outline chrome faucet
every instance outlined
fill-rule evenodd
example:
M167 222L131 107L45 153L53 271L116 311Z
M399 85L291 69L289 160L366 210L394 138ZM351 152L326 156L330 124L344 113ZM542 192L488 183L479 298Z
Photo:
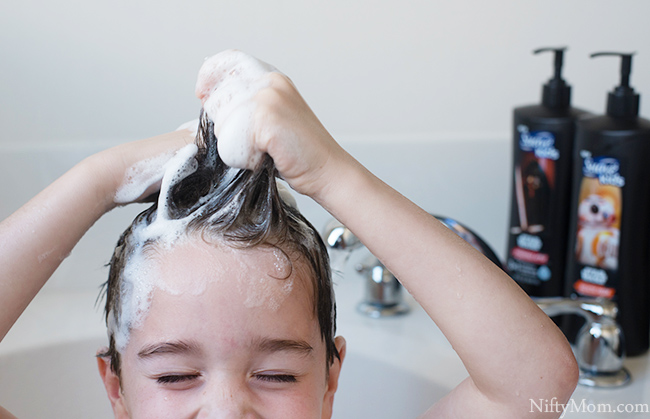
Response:
M411 308L403 301L402 286L392 273L373 255L369 255L364 261L355 267L358 273L365 275L366 282L364 299L357 306L358 312L373 318L393 316L407 313ZM348 229L336 220L332 220L325 228L324 237L327 244L332 250L345 252L347 257L353 250L363 247L361 241Z
M559 297L541 298L532 298L548 316L575 314L584 318L586 322L579 332L573 348L580 370L579 384L591 387L609 388L621 386L630 382L631 376L629 372L623 365L625 354L622 329L616 320L618 309L616 303L606 299L576 299ZM402 286L377 258L371 255L355 269L366 276L366 289L364 299L356 308L362 313L375 318L406 313L410 309L402 300ZM327 245L332 249L345 252L347 256L354 250L364 246L360 240L348 229L336 220L332 220L325 228L324 235Z
M403 301L401 284L391 272L373 255L369 255L363 263L357 265L355 268L360 274L364 274L366 278L365 298L358 304L357 309L361 313L373 318L377 318L405 314L410 311L410 307Z
M585 319L585 323L578 333L574 347L574 353L580 369L579 384L591 387L609 388L622 386L630 382L631 376L629 372L623 365L625 354L622 329L616 320L618 309L616 303L609 300L600 299L549 297L551 298L532 298L548 316L572 314L579 315Z

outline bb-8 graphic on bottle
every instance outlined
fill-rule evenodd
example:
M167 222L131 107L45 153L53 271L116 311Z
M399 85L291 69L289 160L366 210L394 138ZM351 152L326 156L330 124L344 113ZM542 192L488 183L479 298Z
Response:
M578 209L578 218L579 228L577 237L576 252L577 259L583 264L610 270L616 270L618 266L619 231L618 224L616 197L611 196L607 191L596 191L581 200Z

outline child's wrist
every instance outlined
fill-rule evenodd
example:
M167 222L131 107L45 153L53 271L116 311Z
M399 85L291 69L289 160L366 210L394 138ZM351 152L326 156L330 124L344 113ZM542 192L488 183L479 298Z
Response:
M114 198L117 190L120 184L123 172L116 168L116 165L110 164L110 159L105 156L106 151L91 156L80 162L75 168L85 181L89 183L89 188L95 192L94 198L97 205L103 209L104 213L109 211L118 206L115 202Z
M361 164L350 155L345 152L340 158L330 164L328 169L328 173L318 178L321 183L320 187L315 190L311 197L322 206L330 212L335 211L341 204L345 205L348 200L355 195L356 185L367 184L366 176L372 176Z

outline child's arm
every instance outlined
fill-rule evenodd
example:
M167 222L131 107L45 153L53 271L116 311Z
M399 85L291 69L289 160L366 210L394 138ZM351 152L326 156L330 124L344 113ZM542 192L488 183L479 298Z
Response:
M126 170L139 161L175 150L194 139L187 129L141 141L127 144L93 155L75 166L0 224L0 313L0 339L1 341L29 303L84 234L102 215L117 206L114 200L116 191L122 183ZM157 186L152 184L152 189L144 192L142 197L153 191Z
M251 138L258 150L271 154L281 175L296 190L313 198L357 235L374 255L388 267L423 307L443 332L461 358L471 376L426 413L426 417L502 418L507 417L555 417L558 413L530 413L530 399L556 399L560 404L568 400L577 382L577 366L567 341L554 324L508 276L431 216L377 178L342 149L319 122L290 81L279 73L268 73L268 85L253 98L255 113L251 121L253 127ZM221 64L218 56L207 62L210 77L200 76L196 91L204 102L217 102L220 82L228 82L228 63ZM214 108L226 115L228 108ZM220 137L219 126L215 133Z
M318 201L338 219L352 230L401 282L434 320L448 339L468 370L470 377L428 412L431 417L470 417L474 418L535 417L530 411L530 400L559 398L560 403L566 402L576 385L577 367L567 340L550 320L509 277L443 225L358 165L347 164L324 176L332 182L326 192L318 195Z
M0 419L18 419L5 409L0 406Z

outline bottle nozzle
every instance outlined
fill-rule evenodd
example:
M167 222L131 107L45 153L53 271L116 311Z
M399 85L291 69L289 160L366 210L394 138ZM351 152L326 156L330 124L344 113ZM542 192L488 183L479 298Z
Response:
M547 107L557 109L568 108L570 104L570 99L571 87L562 78L562 70L564 54L567 48L563 47L553 48L548 47L544 48L540 48L533 51L534 54L538 54L544 52L555 52L554 67L554 75L552 79L544 85L543 89L542 104Z
M555 52L554 67L554 79L559 80L561 79L561 72L563 64L563 60L564 52L567 48L566 47L552 48L546 47L548 48L540 48L533 51L534 54L538 54L544 52Z
M598 52L590 55L591 58L603 56L614 56L621 57L620 81L620 85L615 87L614 91L610 92L608 96L607 107L607 114L614 117L638 117L640 97L630 85L630 78L632 62L632 58L635 53L607 52Z

